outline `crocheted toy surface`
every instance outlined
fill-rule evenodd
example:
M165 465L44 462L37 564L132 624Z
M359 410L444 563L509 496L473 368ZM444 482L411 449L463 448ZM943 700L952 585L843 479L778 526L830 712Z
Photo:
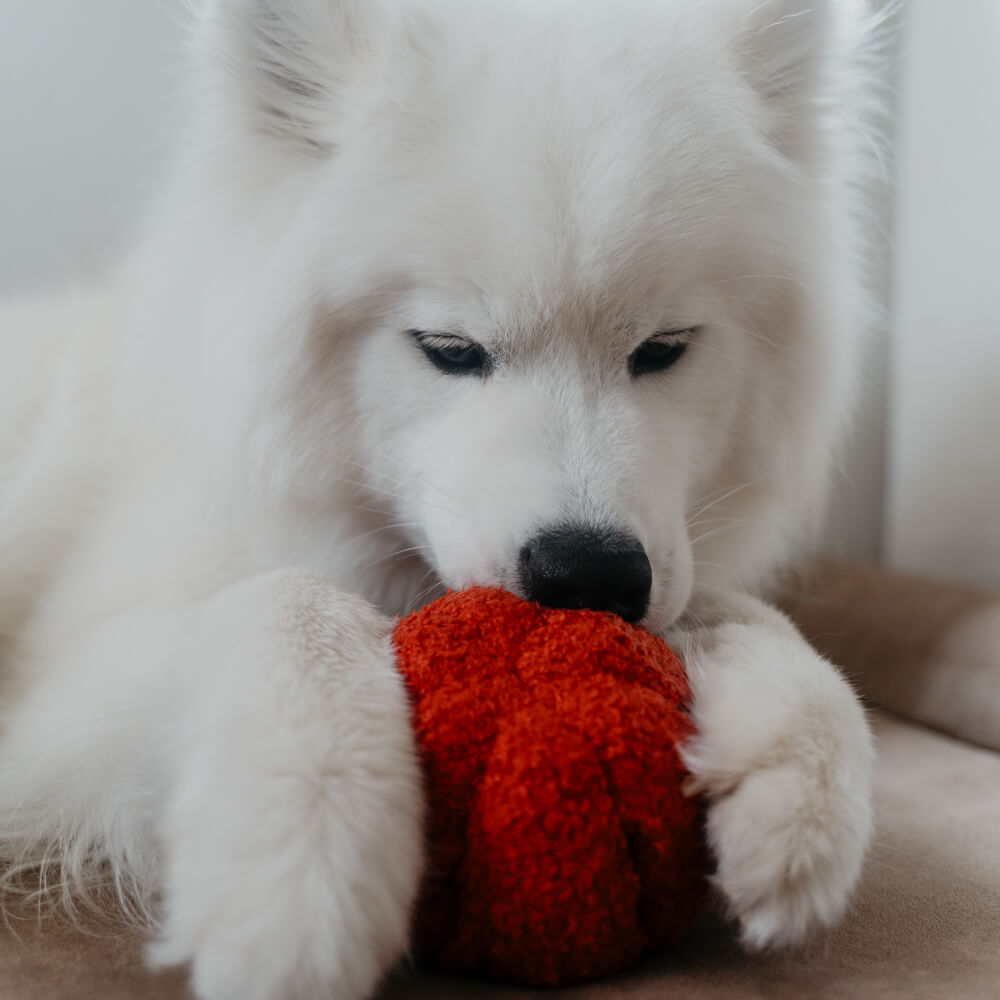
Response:
M608 613L546 609L499 590L474 589L449 595L399 622L395 636L400 666L411 693L428 797L428 868L415 921L416 955L448 971L478 974L525 985L563 985L604 976L629 966L643 953L669 945L691 924L704 903L707 869L700 802L682 793L685 772L676 748L693 730L685 707L690 694L682 663L660 639Z

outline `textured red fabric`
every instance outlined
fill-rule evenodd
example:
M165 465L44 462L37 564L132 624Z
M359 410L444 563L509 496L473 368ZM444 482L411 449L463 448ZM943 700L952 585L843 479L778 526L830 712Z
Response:
M401 621L395 635L400 665L412 695L429 799L428 841L429 865L414 925L416 955L451 972L474 973L525 985L563 985L603 976L629 966L644 952L667 945L688 927L703 905L706 867L699 804L680 792L685 773L675 746L693 730L685 706L690 694L682 664L662 641L608 613L544 609L499 590L478 589L451 594Z

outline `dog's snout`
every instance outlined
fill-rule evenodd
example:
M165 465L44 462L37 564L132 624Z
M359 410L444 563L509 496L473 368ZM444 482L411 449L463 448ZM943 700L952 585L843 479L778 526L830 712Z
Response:
M584 608L613 612L629 622L637 622L643 617L649 604L652 576L650 564L645 551L637 539L625 533L574 527L560 527L542 532L521 548L519 556L519 577L526 599L554 608Z

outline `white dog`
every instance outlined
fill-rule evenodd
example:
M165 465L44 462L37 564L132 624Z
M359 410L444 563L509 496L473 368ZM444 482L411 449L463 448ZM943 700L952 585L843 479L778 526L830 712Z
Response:
M14 868L57 866L68 892L106 880L158 917L157 960L191 965L194 987L204 1000L365 998L404 949L421 865L422 794L406 699L390 646L391 619L451 586L498 585L551 604L615 609L686 650L699 735L686 756L707 798L718 885L750 946L792 943L843 914L870 836L871 739L855 694L778 613L753 595L815 525L848 389L853 334L862 324L848 185L859 169L855 129L865 25L835 0L206 0L195 18L190 116L140 247L103 287L4 309L0 377L0 848Z

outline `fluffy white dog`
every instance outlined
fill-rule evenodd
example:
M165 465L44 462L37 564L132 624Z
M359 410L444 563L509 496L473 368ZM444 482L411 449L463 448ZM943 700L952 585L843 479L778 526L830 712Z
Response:
M68 892L107 879L158 917L157 960L190 964L196 993L206 1000L364 999L403 951L421 866L422 796L406 698L390 649L391 620L447 587L496 584L549 604L612 609L686 650L699 736L686 754L706 796L719 887L750 946L790 943L841 916L858 877L870 832L871 738L854 692L757 593L815 524L848 391L853 336L863 323L849 182L857 178L865 14L826 0L207 0L195 12L189 118L143 241L104 286L3 309L0 346L0 848L14 868L57 866Z

